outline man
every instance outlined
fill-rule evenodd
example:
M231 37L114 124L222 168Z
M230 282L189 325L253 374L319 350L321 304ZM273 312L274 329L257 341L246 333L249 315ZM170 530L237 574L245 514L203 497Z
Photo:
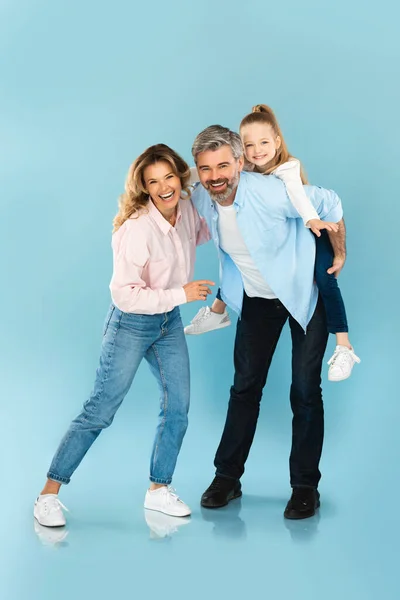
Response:
M243 172L242 144L239 135L217 124L206 129L197 136L192 149L201 185L195 188L192 198L200 214L205 218L218 251L221 265L221 298L239 314L234 351L235 372L224 431L215 458L216 476L201 498L202 507L219 508L241 495L241 478L254 437L262 394L271 361L284 324L289 321L293 346L290 400L293 413L293 433L290 460L290 480L293 491L284 513L286 518L297 519L311 517L319 506L318 484L320 479L319 463L322 451L324 423L321 387L321 368L328 337L324 308L314 282L315 241L288 198L284 184L275 177ZM339 272L345 261L345 231L340 200L334 192L306 185L307 193L321 218L339 223L339 232L330 236L335 255L333 269Z

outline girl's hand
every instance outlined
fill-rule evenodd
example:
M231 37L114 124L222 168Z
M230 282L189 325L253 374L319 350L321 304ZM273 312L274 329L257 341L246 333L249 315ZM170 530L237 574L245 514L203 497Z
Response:
M316 236L319 237L321 236L320 230L325 230L330 231L336 233L340 229L336 223L324 221L319 219L312 219L307 222L307 225Z
M212 281L206 280L197 280L189 283L183 286L186 296L188 303L194 301L201 300L205 301L208 295L212 293L208 285L214 286L216 284Z

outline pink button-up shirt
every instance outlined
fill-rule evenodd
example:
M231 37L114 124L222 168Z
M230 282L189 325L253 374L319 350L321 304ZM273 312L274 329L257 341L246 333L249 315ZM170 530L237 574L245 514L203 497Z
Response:
M147 206L148 212L143 211L138 217L129 219L112 235L113 261L113 274L110 285L112 299L115 305L123 312L142 314L157 314L170 311L176 306L186 303L186 295L183 286L193 280L196 246L209 240L210 236L206 223L201 219L191 201L184 199L179 202L177 209L177 219L174 227L164 218L150 200Z

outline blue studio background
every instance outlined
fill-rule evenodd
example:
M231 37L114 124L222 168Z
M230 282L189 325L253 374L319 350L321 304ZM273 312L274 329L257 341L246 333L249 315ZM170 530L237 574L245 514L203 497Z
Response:
M313 0L277 2L204 0L200 3L155 0L151 3L38 0L1 0L0 5L0 153L1 248L0 443L2 493L0 503L0 596L6 600L37 600L161 594L165 597L244 597L251 593L286 598L398 599L399 480L398 391L397 357L399 334L398 200L399 80L398 7L394 0L368 6L359 0L324 3ZM34 534L32 507L58 440L90 392L98 359L102 327L109 301L111 223L130 163L147 145L166 142L189 160L192 141L200 129L217 122L235 128L254 103L267 103L275 109L292 153L301 158L312 182L337 190L343 201L348 232L348 262L340 278L351 327L351 338L362 361L349 381L330 385L324 365L326 440L323 458L322 505L319 517L300 523L285 523L281 514L289 496L288 461L291 428L288 395L290 379L290 339L286 330L279 345L265 392L258 431L243 480L244 498L217 512L200 511L199 497L213 477L213 457L223 425L231 381L234 327L188 340L192 365L192 403L190 425L173 483L194 512L191 523L165 538L153 539L143 517L142 503L147 482L149 453L158 409L158 391L144 363L111 429L103 433L60 498L70 509L68 535L59 545ZM196 276L219 280L215 253L211 244L199 250ZM194 303L182 309L185 322L200 308ZM331 336L327 359L335 345Z

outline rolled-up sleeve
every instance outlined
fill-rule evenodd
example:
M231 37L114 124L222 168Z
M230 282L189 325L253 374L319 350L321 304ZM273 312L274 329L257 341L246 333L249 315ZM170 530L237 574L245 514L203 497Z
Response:
M199 215L197 209L193 206L194 213L195 217L196 241L196 245L198 246L208 242L211 238L208 226L205 219Z
M187 302L185 290L181 287L170 289L154 289L147 287L142 274L150 255L147 246L146 239L138 228L134 233L126 231L116 240L114 236L112 241L113 255L113 274L110 285L111 296L116 306L123 312L142 314L158 314L169 311L178 306Z
M320 219L333 222L339 222L343 217L343 210L341 201L338 195L334 191L318 187L311 187L310 190L311 191L310 198L318 213Z

